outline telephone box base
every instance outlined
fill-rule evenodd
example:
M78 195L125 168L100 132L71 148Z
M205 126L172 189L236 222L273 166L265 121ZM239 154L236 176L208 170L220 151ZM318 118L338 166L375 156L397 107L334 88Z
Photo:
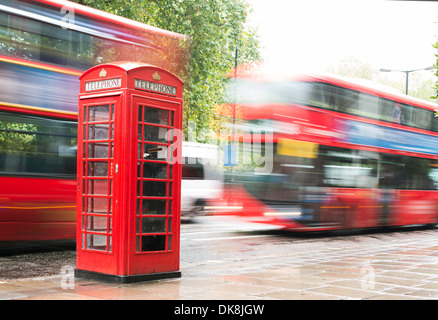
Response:
M148 274L136 275L130 275L126 276L107 274L85 270L75 269L75 274L74 272L75 277L80 278L85 278L90 280L94 280L112 283L122 284L148 281L164 279L181 277L181 272L179 271L168 272Z

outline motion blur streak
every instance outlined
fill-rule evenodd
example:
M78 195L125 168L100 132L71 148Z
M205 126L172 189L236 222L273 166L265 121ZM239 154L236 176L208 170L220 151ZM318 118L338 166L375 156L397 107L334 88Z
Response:
M241 211L225 210L223 214L238 215L246 220L267 223L298 231L355 229L353 228L375 228L416 224L433 225L438 223L438 121L433 119L436 105L393 92L374 84L327 74L275 74L262 64L239 66L235 87L231 87L227 103L218 107L218 111L228 118L236 107L236 128L245 128L248 132L266 130L273 132L272 146L265 143L264 148L273 150L273 168L271 174L255 175L255 165L237 165L227 173L223 196L217 203L226 203L231 207L242 207ZM242 152L251 152L253 137L238 144Z

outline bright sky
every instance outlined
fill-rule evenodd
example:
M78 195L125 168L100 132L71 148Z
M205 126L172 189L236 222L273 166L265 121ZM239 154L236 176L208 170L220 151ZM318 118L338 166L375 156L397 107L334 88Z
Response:
M258 26L265 58L272 63L286 65L312 66L317 69L335 65L346 56L353 56L378 68L406 70L429 67L436 63L435 53L438 53L432 46L438 39L438 1L393 1L371 0L251 0L254 10L250 18L250 24Z

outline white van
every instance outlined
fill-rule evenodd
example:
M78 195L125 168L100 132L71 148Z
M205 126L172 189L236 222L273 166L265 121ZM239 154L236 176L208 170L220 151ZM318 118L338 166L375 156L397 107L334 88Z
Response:
M218 158L218 147L214 145L204 144L193 142L182 142L182 171L181 194L181 217L192 217L206 214L205 207L210 200L214 200L221 196L223 185L223 173L220 169Z

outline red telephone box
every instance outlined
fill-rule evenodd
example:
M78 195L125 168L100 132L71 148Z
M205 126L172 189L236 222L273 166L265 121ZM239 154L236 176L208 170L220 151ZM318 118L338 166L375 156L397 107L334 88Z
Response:
M93 278L122 283L180 276L179 265L181 162L182 96L182 81L168 71L150 65L128 62L117 62L95 66L80 76L78 139L77 254L75 276Z

